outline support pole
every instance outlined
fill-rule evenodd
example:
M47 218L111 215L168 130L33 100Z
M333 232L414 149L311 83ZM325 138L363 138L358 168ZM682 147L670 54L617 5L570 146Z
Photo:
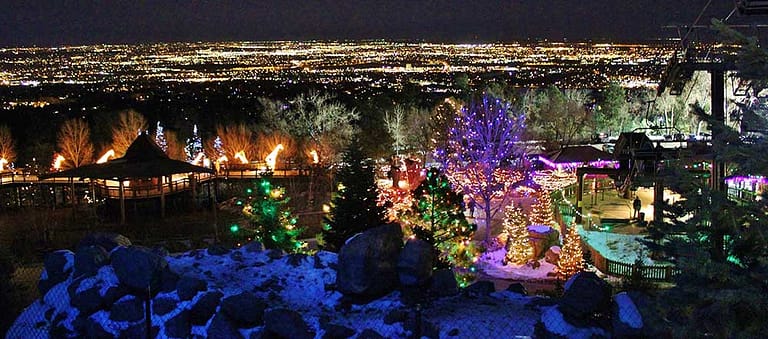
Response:
M164 184L163 184L165 177L160 175L159 180L160 198L160 202L161 218L164 219L165 217L166 198L165 197Z
M577 224L582 224L582 199L584 179L585 174L577 173L577 181L576 204L576 213L575 220Z
M120 225L124 225L126 221L125 208L125 196L123 179L122 178L117 180L119 180L119 190L120 212Z
M710 69L711 83L711 109L713 119L721 123L725 123L725 95L724 70L720 69ZM725 163L720 161L715 157L712 162L711 188L716 191L725 191L725 184L724 180L725 174ZM713 142L719 139L723 131L721 127L717 126L713 126L712 131L712 136Z

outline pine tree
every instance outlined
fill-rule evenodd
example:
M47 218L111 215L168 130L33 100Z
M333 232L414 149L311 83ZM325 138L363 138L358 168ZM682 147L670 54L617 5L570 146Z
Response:
M432 168L427 172L426 179L414 190L414 201L410 211L403 219L413 232L416 238L426 241L433 246L435 257L432 267L439 268L457 267L461 269L470 269L473 264L477 254L470 245L469 241L475 229L475 225L469 224L464 214L461 195L452 190L447 177L441 174L437 168Z
M580 237L575 224L570 226L563 240L563 244L557 266L559 277L566 280L575 274L583 270L583 256Z
M530 220L531 224L540 225L546 225L552 227L556 227L556 222L554 219L551 199L549 193L546 191L541 191L532 207L532 211L530 216Z
M504 263L511 263L516 265L520 265L524 264L533 257L533 248L530 242L528 228L527 230L528 221L522 209L514 204L509 204L505 210L504 231L507 235L506 252Z
M299 252L305 244L297 239L303 229L297 226L297 220L287 205L289 198L285 196L285 190L280 187L273 187L269 176L265 176L260 179L258 187L246 189L247 203L243 211L248 218L256 240L260 241L268 249L280 249L290 253ZM237 232L237 227L233 226L232 231Z
M377 205L378 194L374 174L374 167L364 155L358 139L356 137L343 154L342 165L337 175L338 185L337 191L332 198L330 212L324 219L324 228L321 236L324 248L333 251L338 251L347 239L358 233L384 224L386 219L384 207Z

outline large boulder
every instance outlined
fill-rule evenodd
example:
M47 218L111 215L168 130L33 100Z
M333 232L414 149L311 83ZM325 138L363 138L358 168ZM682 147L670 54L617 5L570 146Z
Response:
M190 309L190 320L193 325L204 325L211 317L215 313L223 295L224 294L216 290L211 292L207 292L201 295Z
M150 288L153 293L159 291L162 281L163 272L167 268L168 264L165 258L158 255L148 248L137 246L119 247L114 250L111 255L112 265L118 278L121 283L139 293Z
M40 295L44 295L54 286L66 280L71 276L73 272L75 256L74 253L68 250L59 250L47 254L44 260L44 268L42 272L41 277L38 283L38 289Z
M434 257L432 246L428 243L419 239L409 239L400 253L397 266L400 284L407 286L420 286L424 284L431 278L432 272L432 264Z
M455 273L450 269L439 269L434 271L430 288L429 289L430 295L437 297L442 297L456 295L459 291L458 285L456 280Z
M135 322L145 318L144 308L145 304L145 301L133 296L126 296L115 303L111 308L109 319L114 321L123 322L121 321Z
M368 230L349 239L346 244L342 246L338 258L338 272L336 282L338 290L345 295L369 298L376 298L394 290L398 283L397 265L399 253L403 245L403 234L401 228L398 224L389 224Z
M315 333L310 328L303 319L301 315L295 311L279 308L265 312L264 317L265 330L270 334L283 338L310 339L315 337Z
M556 265L558 264L561 250L560 246L552 246L546 251L545 256L545 261L551 264Z
M128 247L132 245L131 241L126 237L117 233L101 232L98 232L89 234L82 238L78 244L77 248L92 246L100 246L108 252L111 252L115 248L119 246Z
M99 268L109 263L109 254L105 249L97 245L79 247L75 253L74 268L74 277L84 276L82 275L89 276L94 275L98 272Z
M108 309L116 301L120 299L127 294L126 288L120 285L114 271L109 265L101 269L98 275L87 277L81 277L72 281L67 287L67 291L69 296L70 305L79 310L82 315L89 315L101 309Z
M529 238L534 250L534 258L540 258L549 247L559 242L559 232L550 226L544 225L531 225L527 227Z
M603 327L606 325L600 323L602 318L607 318L611 310L611 288L609 284L592 272L579 272L570 278L565 285L565 292L558 304L558 309L569 323L579 327Z
M256 297L253 293L247 291L239 294L230 296L222 300L221 309L227 317L240 327L248 328L263 324L263 320L264 312L268 305L264 302Z
M227 338L236 339L243 338L242 334L238 331L236 327L225 314L219 311L213 318L207 330L207 337L212 338Z
M185 309L181 311L171 318L164 322L164 326L165 336L173 338L186 338L190 337L191 332L190 311Z
M181 301L186 301L190 300L200 291L205 291L207 288L207 282L203 280L193 277L186 276L182 276L177 282L176 287L178 296Z

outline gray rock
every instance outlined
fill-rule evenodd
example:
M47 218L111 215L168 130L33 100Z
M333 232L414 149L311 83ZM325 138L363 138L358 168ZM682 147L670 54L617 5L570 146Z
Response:
M611 288L609 284L600 278L594 272L579 272L570 278L566 283L566 288L563 296L559 301L558 306L566 321L576 326L580 327L597 326L593 320L596 315L605 315L610 314L611 308Z
M248 328L263 324L263 320L264 312L268 305L264 302L260 300L252 293L246 291L239 294L230 296L222 300L221 309L227 317L233 321L238 327Z
M84 290L77 292L70 298L70 305L79 310L80 314L86 315L90 315L101 309L105 306L104 299L100 293L100 289L97 285Z
M374 330L373 329L367 328L362 331L357 337L357 339L383 339L386 338Z
M430 288L430 294L438 297L442 297L454 295L458 294L459 291L457 282L455 276L454 272L450 269L440 269L433 272L432 282Z
M163 315L167 314L176 308L178 302L171 298L164 297L160 297L153 300L152 304L153 312L158 315Z
M209 255L223 255L227 254L232 250L219 244L213 244L208 247L207 251Z
M119 300L112 306L109 318L114 321L121 321L134 322L145 318L144 309L145 301L133 296L127 296Z
M248 252L259 252L264 251L264 247L263 244L257 241L251 241L243 246L244 249Z
M74 253L68 250L59 250L47 254L44 260L44 269L38 284L38 290L43 297L53 286L54 286L68 279L73 272L74 264Z
M269 249L266 254L268 258L273 259L273 260L281 258L286 254L283 250L279 249Z
M495 292L495 286L493 282L489 281L477 281L464 289L464 293L468 296L474 297L487 296L494 292Z
M165 334L167 337L178 338L188 338L191 333L191 329L190 314L189 310L182 310L177 314L173 317L167 320L164 325L165 329Z
M434 257L432 245L420 239L409 239L400 253L397 266L400 284L407 286L420 286L428 282L432 275L432 265Z
M85 276L91 276L96 274L101 267L109 263L109 254L105 249L97 245L87 246L79 247L75 253L74 268L74 277Z
M166 259L154 253L149 248L135 246L129 247L119 247L114 250L112 254L112 265L120 282L131 289L141 291L146 291L149 286L152 292L158 292L162 279L162 274L168 265Z
M324 339L339 338L349 338L353 336L356 332L355 330L341 325L333 324L327 324L324 328L325 332L323 336Z
M206 292L197 299L195 303L190 309L190 320L193 325L204 325L211 317L215 313L218 306L223 295L224 294L218 291L211 292Z
M115 248L119 246L127 247L132 245L131 241L126 237L122 235L116 233L102 232L98 232L89 234L82 238L78 244L78 248L90 246L99 246L103 248L108 252L110 252Z
M297 267L303 263L308 257L306 254L298 253L294 254L291 254L287 256L287 263L293 267Z
M160 292L165 292L165 293L173 291L177 289L177 283L180 278L179 275L172 271L170 267L166 267L163 271L161 275Z
M526 289L522 284L518 283L512 283L507 287L506 291L507 291L515 293L522 295L527 295L527 293Z
M85 333L87 338L98 338L109 339L114 338L114 335L106 330L97 320L89 317L90 318L85 319Z
M186 276L182 276L176 284L177 292L180 300L185 301L190 300L200 291L205 291L207 288L207 282L203 280L197 278Z
M396 309L394 309L385 315L383 322L388 325L392 325L392 324L400 322L401 323L406 321L408 317L408 313L402 310Z
M213 318L209 327L208 328L206 333L209 338L244 338L237 329L227 317L222 312L218 312Z
M273 309L265 312L264 317L265 329L270 333L285 338L310 339L315 337L315 333L311 331L309 327L300 314L294 311L286 309Z
M129 326L119 334L118 339L124 339L147 338L147 334L146 325L144 322L138 322L140 323L133 324ZM159 326L151 326L150 331L149 338L157 338L159 333Z
M545 261L551 264L556 265L558 265L557 264L559 260L561 249L559 246L551 246L545 253Z
M342 294L371 298L376 298L392 291L398 284L397 263L403 237L402 230L398 224L390 224L368 230L349 239L346 244L342 246L338 256L338 271L336 283L338 289Z

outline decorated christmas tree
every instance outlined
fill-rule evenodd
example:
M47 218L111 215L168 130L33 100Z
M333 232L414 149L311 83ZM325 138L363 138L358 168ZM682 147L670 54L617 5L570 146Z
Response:
M564 237L557 268L560 279L566 280L575 274L583 270L583 256L581 244L581 239L576 228L576 224L569 226L567 232Z
M158 120L156 127L156 130L155 141L160 148L165 152L167 152L168 146L163 127Z
M532 205L532 209L530 219L531 224L538 225L546 225L552 227L556 227L557 224L554 218L551 199L548 191L542 190L538 195L536 202Z
M329 213L324 219L324 225L321 237L321 245L326 249L332 251L338 251L347 240L354 235L369 229L383 225L386 221L385 210L383 206L377 205L378 194L374 174L374 167L363 153L359 142L356 137L344 153L341 167L336 176L338 181L337 190L332 199Z
M186 156L188 161L192 161L195 160L199 153L203 151L203 146L202 139L199 134L197 125L193 125L193 132L192 137L186 140L185 151Z
M287 205L289 198L285 196L284 188L272 186L269 175L261 178L257 187L246 189L246 200L243 212L249 220L253 237L267 248L272 249L280 249L290 253L300 252L305 244L297 239L303 229L297 226L297 218L293 216ZM231 230L233 233L244 232L247 230L238 230L234 225Z
M530 242L528 228L527 230L528 220L521 208L510 203L505 209L504 232L507 236L506 245L506 254L504 260L505 264L510 263L516 265L520 265L524 264L533 257L533 248Z
M438 169L432 168L427 172L426 179L414 190L414 200L411 209L402 220L413 233L415 237L431 244L435 253L433 268L444 268L455 267L462 271L474 271L473 267L477 254L470 241L471 237L475 230L475 225L469 224L465 217L462 202L462 196L453 191L447 177L441 174Z

